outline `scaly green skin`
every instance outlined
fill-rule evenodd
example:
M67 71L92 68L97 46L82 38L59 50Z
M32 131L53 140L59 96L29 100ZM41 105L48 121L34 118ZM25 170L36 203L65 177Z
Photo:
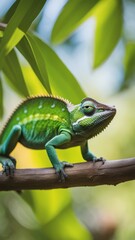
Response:
M15 160L9 155L15 147L18 141L25 146L32 149L46 149L47 153L52 164L56 171L60 176L63 181L67 175L66 175L64 171L64 167L67 166L71 167L73 165L66 162L60 162L57 156L55 148L63 149L80 145L83 158L87 161L91 161L98 160L88 149L88 139L92 138L103 130L110 122L116 113L116 109L103 104L99 103L93 99L89 98L83 99L81 103L77 105L74 105L62 99L50 96L39 96L35 97L29 98L22 103L14 112L11 116L4 128L1 134L0 139L0 161L7 176L8 175L12 175L14 171L15 167Z

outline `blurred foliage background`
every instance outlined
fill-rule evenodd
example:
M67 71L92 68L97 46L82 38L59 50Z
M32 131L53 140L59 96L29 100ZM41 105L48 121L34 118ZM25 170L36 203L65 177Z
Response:
M106 103L116 105L117 115L109 127L100 135L90 141L90 147L97 156L102 156L108 159L116 159L133 157L135 153L134 147L135 113L134 109L135 91L135 0L61 0L57 1L53 0L29 0L1 0L0 5L0 86L0 123L1 130L4 123L21 100L30 95L50 94L59 95L70 100L75 104L80 102L82 98L86 95ZM0 240L26 239L33 240L47 239L72 240L93 239L97 240L122 239L135 239L135 182L131 181L117 186L108 186L77 188L67 190L33 191L26 191L20 196L13 192L0 192ZM29 150L18 144L12 154L17 160L17 168L26 168L51 166L45 151L35 151ZM59 158L74 162L83 161L79 148L58 151Z

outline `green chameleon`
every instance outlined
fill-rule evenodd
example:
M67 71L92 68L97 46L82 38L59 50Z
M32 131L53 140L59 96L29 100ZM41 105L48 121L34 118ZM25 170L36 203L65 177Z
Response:
M15 147L18 141L19 142L28 148L35 149L46 149L47 153L52 164L56 171L60 176L61 180L64 180L67 176L64 170L64 167L72 167L73 165L66 162L60 162L58 158L56 153L55 148L63 149L72 147L77 146L81 146L81 151L83 158L87 161L93 161L102 160L102 158L97 158L89 151L88 146L88 139L92 138L102 131L110 122L113 118L116 112L115 107L111 107L100 103L93 99L88 97L82 100L78 105L74 105L64 99L51 96L38 96L34 97L31 97L22 102L18 107L13 113L7 122L0 136L0 162L3 167L3 172L7 175L13 175L16 166L16 162L14 158L9 155Z

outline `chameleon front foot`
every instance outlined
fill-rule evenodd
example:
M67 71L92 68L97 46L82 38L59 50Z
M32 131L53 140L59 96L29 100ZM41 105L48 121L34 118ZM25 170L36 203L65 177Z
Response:
M3 174L5 174L7 176L13 176L14 174L14 173L16 166L16 160L14 158L10 157L8 157L0 156L0 163L2 164L3 170Z
M63 161L64 162L58 162L60 163L56 166L55 167L56 173L59 175L61 183L62 181L63 183L68 176L65 172L64 169L66 167L73 167L73 164L71 164L67 162Z

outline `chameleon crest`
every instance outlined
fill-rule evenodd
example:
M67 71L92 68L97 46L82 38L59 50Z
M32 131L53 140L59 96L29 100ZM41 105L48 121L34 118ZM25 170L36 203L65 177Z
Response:
M100 103L93 99L88 97L82 100L78 105L74 105L64 99L51 96L38 96L29 98L22 102L13 113L7 122L1 133L0 138L0 161L3 167L3 171L8 175L13 174L15 167L15 160L9 155L13 150L18 142L19 142L28 148L35 149L46 149L49 158L51 162L57 173L59 173L61 179L64 180L67 175L64 170L65 167L72 167L73 165L66 162L60 162L56 153L55 149L57 148L61 149L73 147L78 145L81 147L81 151L83 158L87 161L94 161L102 158L97 158L88 150L88 139L92 138L98 134L104 129L105 129L110 122L113 118L116 112L115 107L111 107Z

